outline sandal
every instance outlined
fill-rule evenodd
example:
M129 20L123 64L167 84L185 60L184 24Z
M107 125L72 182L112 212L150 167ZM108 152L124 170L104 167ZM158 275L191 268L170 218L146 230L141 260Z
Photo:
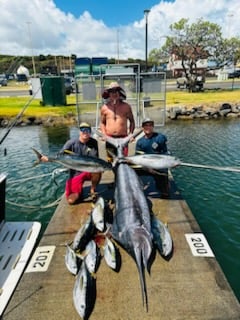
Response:
M67 200L68 204L72 205L77 203L80 197L78 193L74 193L70 194L67 198Z
M98 193L97 192L93 192L90 194L92 202L95 203L97 201L98 197Z

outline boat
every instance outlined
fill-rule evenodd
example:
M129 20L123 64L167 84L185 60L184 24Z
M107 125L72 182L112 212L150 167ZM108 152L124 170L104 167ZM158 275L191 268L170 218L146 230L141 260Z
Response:
M0 318L5 310L24 271L35 247L41 228L41 223L37 222L17 221L10 221L6 220L5 204L6 202L6 186L7 174L1 172L0 177Z

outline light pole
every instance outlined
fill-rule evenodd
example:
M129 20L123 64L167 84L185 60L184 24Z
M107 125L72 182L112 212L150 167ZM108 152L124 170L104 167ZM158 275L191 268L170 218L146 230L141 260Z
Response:
M117 62L119 65L119 29L117 29Z
M149 9L145 9L144 11L145 19L145 72L147 72L148 66L147 68L148 62L148 15L150 11Z
M31 51L32 53L32 60L33 70L33 74L34 78L36 76L36 72L35 63L33 51L32 39L30 26L31 22L26 22L28 26L29 38Z

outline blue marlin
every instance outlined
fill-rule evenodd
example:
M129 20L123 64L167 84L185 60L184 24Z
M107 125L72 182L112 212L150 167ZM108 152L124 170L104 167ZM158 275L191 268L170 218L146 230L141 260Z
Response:
M144 270L146 269L149 273L149 262L153 249L151 227L150 213L147 201L143 192L141 182L133 169L129 167L125 162L119 162L116 167L115 207L116 208L112 227L112 235L115 240L132 256L136 263L139 273L142 293L143 305L145 301L146 308L148 311L148 300Z
M153 246L153 237L151 231L151 223L150 212L147 200L144 194L142 185L135 171L127 164L122 152L124 146L126 146L132 137L136 137L142 131L138 131L135 135L131 135L125 138L119 139L115 139L104 136L105 140L114 145L117 149L117 157L114 165L115 181L115 192L114 196L115 200L115 212L112 227L112 236L132 257L135 260L139 273L143 302L146 306L146 310L148 310L148 300L145 276L145 269L150 272L150 259L154 251Z

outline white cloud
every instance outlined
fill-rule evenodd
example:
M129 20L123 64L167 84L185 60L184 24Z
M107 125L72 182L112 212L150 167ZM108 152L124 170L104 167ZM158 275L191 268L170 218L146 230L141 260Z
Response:
M0 37L1 41L0 54L25 55L31 55L33 49L34 55L45 54L68 55L73 53L79 56L105 56L117 58L118 52L120 58L144 58L145 54L145 21L144 17L139 21L127 26L122 26L117 29L107 27L103 21L93 19L89 12L84 12L78 19L69 13L67 14L58 9L51 0L13 0L0 0L1 11L0 12ZM153 7L148 17L149 43L149 50L160 45L163 41L163 36L169 34L169 25L183 18L188 18L192 22L201 17L207 20L219 24L222 28L223 36L240 36L240 29L238 21L240 14L239 0L204 0L200 1L194 0L177 0L174 2L161 2ZM28 27L30 27L30 36Z

